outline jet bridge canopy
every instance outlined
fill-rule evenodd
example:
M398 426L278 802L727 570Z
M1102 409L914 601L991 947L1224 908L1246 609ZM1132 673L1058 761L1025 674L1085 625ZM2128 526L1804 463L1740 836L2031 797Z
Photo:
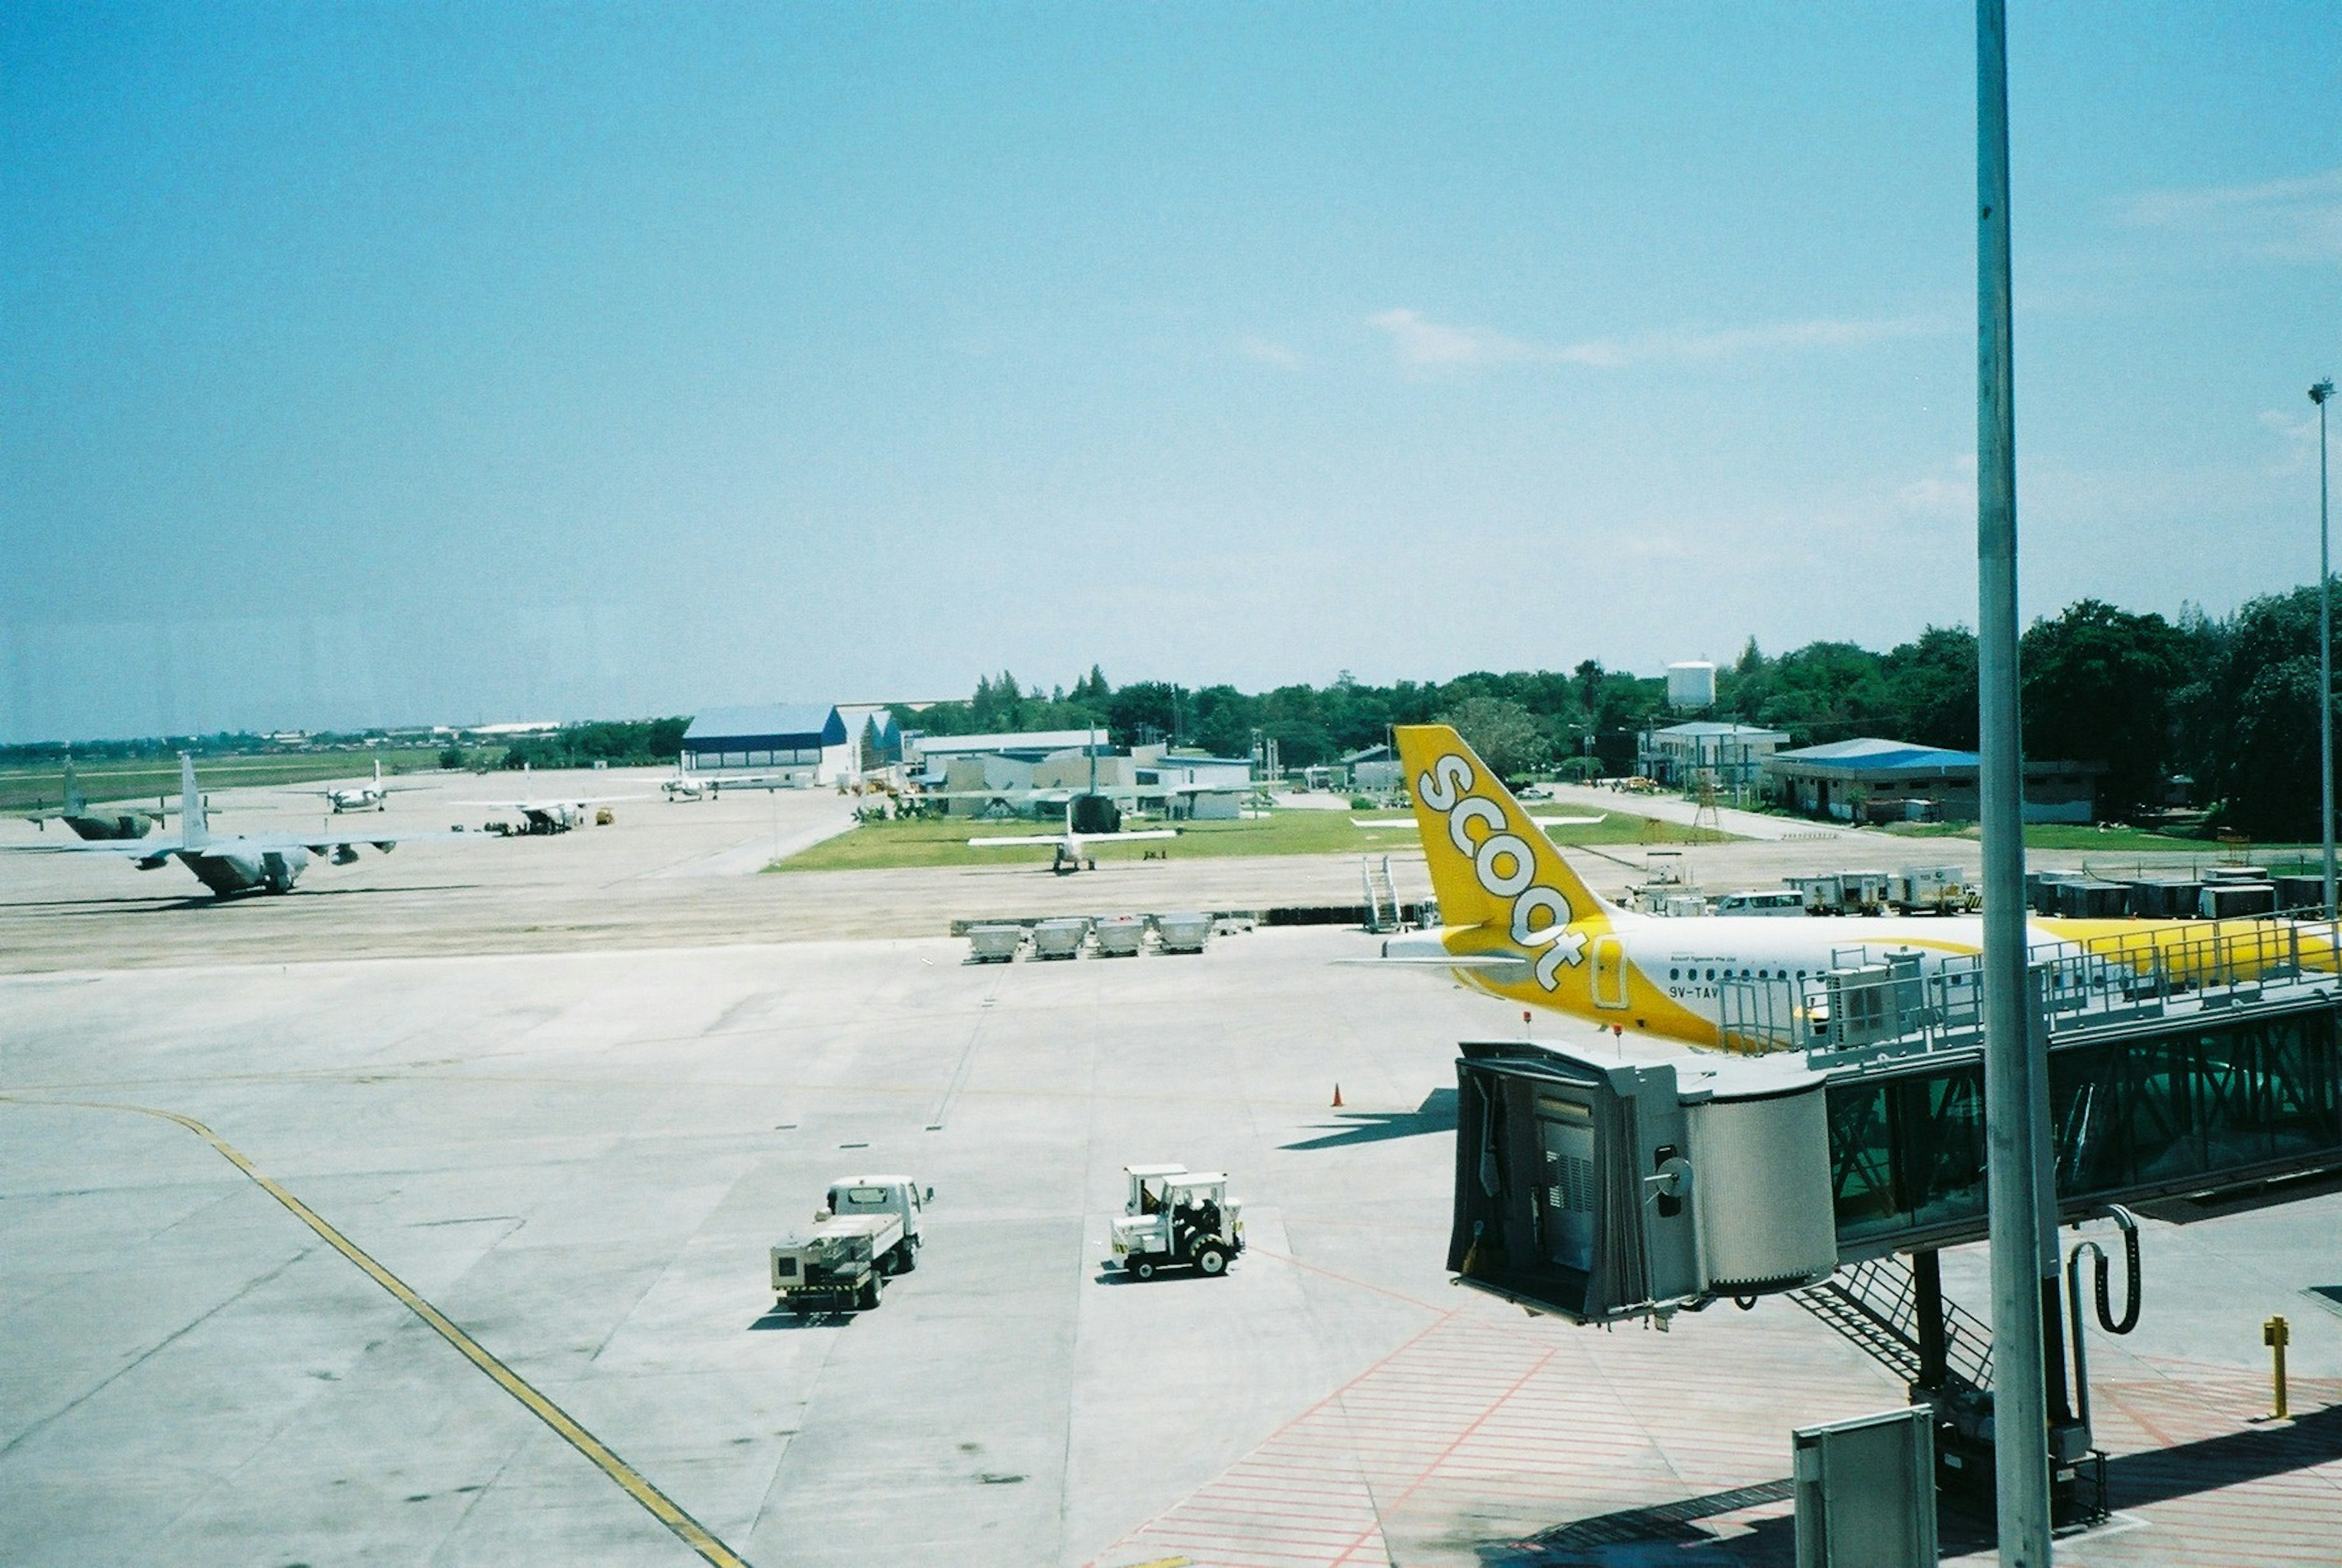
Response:
M1449 1266L1471 1284L1581 1321L1598 1322L1812 1283L1832 1273L1837 1258L1830 1222L1825 1080L1797 1062L1693 1059L1637 1064L1607 1062L1527 1044L1466 1045L1459 1071L1458 1172Z

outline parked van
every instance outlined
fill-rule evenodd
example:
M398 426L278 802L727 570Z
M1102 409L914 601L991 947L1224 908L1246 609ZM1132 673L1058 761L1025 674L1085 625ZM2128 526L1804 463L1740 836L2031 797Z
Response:
M1797 888L1777 890L1740 892L1719 895L1714 904L1713 912L1716 915L1802 916L1806 914L1805 894Z

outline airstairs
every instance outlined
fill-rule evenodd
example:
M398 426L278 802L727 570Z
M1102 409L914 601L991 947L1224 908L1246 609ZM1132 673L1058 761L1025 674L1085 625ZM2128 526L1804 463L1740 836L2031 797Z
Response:
M1367 931L1377 934L1396 933L1403 929L1403 914L1391 873L1389 856L1362 857L1361 869Z

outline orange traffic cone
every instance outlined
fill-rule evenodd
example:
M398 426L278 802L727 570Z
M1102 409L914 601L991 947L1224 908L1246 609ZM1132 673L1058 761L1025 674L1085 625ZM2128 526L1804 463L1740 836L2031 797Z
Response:
M1344 1103L1338 1081L1335 1085L1332 1102L1332 1108L1342 1108Z

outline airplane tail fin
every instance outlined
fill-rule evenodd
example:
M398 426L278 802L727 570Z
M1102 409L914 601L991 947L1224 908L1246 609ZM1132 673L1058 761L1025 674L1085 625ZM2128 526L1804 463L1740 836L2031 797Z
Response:
M1516 945L1527 946L1555 939L1542 934L1575 925L1601 930L1616 923L1617 911L1596 896L1499 778L1450 726L1432 725L1396 727L1396 737L1444 925L1485 926L1506 933Z
M374 762L373 771L374 782L377 787L382 784L382 764L379 757L376 757Z
M207 816L198 784L192 754L182 752L182 824L181 842L190 847L197 846L207 840Z
M65 760L63 814L80 815L85 813L87 803L79 784L72 758L68 753Z

